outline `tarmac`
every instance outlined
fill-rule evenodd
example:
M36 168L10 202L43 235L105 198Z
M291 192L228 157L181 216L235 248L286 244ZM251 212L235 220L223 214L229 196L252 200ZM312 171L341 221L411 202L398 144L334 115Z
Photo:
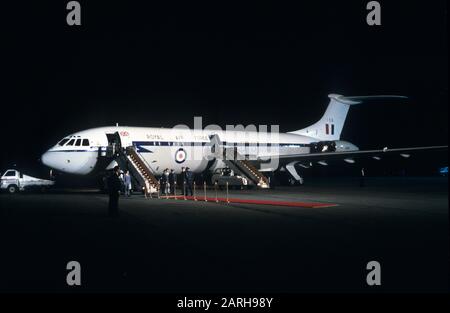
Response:
M48 193L25 193L14 195L1 194L0 234L1 238L0 292L128 292L151 293L302 293L449 292L449 236L448 177L417 178L386 177L366 179L364 187L360 187L358 178L312 178L303 186L258 190L229 191L228 198L273 202L268 204L201 201L202 191L198 194L198 201L179 199L145 199L140 193L120 200L120 216L115 218L107 215L108 196L89 190L61 190ZM66 282L66 264L74 260L81 264L81 286L69 287ZM366 283L367 265L372 260L381 264L381 286L370 286ZM280 202L318 203L326 205L305 207L276 205ZM213 190L208 190L207 198L215 199L216 195ZM225 191L219 191L216 197L227 198Z

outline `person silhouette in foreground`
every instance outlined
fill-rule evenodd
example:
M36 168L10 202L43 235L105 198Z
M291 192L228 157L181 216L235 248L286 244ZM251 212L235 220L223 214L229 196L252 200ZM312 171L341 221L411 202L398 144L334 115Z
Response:
M115 166L113 172L109 177L108 179L109 201L109 206L108 210L109 216L114 217L118 216L119 212L119 199L121 188L121 181L119 177L120 173L120 169L119 166Z

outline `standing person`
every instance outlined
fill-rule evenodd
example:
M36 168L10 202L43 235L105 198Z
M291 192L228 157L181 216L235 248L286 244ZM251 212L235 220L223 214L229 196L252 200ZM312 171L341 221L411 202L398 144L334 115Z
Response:
M160 192L162 196L165 192L166 181L165 180L165 170L164 170L160 178Z
M184 167L182 167L181 175L180 176L181 180L180 184L182 187L184 197L186 194L186 168Z
M125 189L124 174L122 170L119 170L119 174L118 176L120 180L121 186L121 188L120 189L121 193L125 194L126 190L125 192Z
M159 179L158 195L158 197L163 194L164 188L163 179L162 175Z
M151 198L151 193L149 180L146 177L145 182L144 192L145 198L148 198L149 195Z
M189 167L187 167L185 172L186 182L186 194L184 195L187 195L187 193L190 193L190 196L193 196L193 189L192 189L194 181L194 176L192 172L190 171Z
M169 178L168 180L169 174L169 170L166 168L163 172L161 178L161 190L162 194L167 195L168 195L169 191Z
M110 216L114 217L118 215L118 209L119 211L118 205L121 187L121 182L119 177L120 173L120 169L119 166L115 166L112 174L108 179L109 202L109 216Z
M176 179L176 175L173 169L171 169L168 178L170 186L170 194L176 195L175 194L175 189Z
M170 187L169 176L170 173L168 168L166 168L164 172L165 178L165 183L166 181L165 188L165 194L168 195L170 191Z
M124 177L125 193L126 196L130 198L132 186L130 172L129 174L129 170L126 170Z

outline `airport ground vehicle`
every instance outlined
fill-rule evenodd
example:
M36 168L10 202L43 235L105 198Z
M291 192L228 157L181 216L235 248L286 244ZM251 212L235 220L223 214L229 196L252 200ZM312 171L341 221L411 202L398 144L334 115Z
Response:
M55 182L50 180L42 179L26 175L14 169L9 169L2 175L1 180L1 184L0 186L1 190L5 190L9 193L12 194L16 193L20 191L31 189L37 189L44 190L54 185Z
M211 177L211 183L213 184L218 183L216 184L220 187L224 187L228 183L229 188L243 188L243 187L248 185L248 182L246 178L238 175L234 175L234 173L229 169L231 168L217 168Z

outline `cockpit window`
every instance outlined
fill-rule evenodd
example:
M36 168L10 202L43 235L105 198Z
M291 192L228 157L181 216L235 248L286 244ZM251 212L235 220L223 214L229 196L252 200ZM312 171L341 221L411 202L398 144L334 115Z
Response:
M72 146L74 144L75 140L76 139L72 139L65 145L68 146Z
M87 139L83 139L82 144L84 146L89 146L89 140Z
M12 177L10 176L15 176L15 171L7 171L5 174L5 176Z
M80 146L81 144L81 139L77 139L75 144L76 146Z
M60 146L62 146L70 139L66 138L64 139L63 139L57 144Z

